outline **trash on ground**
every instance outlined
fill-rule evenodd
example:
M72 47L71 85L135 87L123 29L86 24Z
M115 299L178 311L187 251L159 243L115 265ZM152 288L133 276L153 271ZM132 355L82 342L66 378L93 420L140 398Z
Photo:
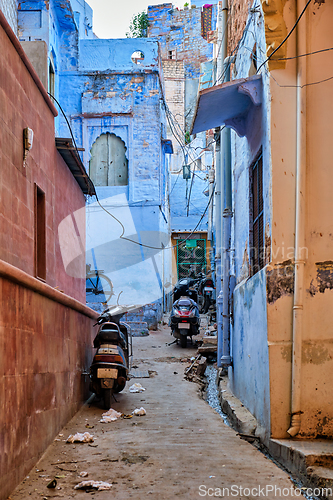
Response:
M88 472L84 471L80 472L79 476L82 477L87 477L88 476Z
M56 479L54 479L47 484L47 488L51 489L56 488L57 483Z
M118 412L115 410L111 408L108 411L102 414L102 418L100 421L100 422L105 423L109 423L115 421L122 416L122 413Z
M142 416L146 415L146 410L142 407L138 409L135 409L132 413L133 415L138 416Z
M108 490L111 488L112 484L101 481L97 481L90 480L86 481L83 481L75 486L74 489L85 489L94 488L98 490L99 491L103 491Z
M133 417L133 415L131 414L123 414L122 417L124 419L129 419Z
M129 389L130 392L133 393L140 393L146 390L145 389L140 383L134 383Z
M68 437L66 442L69 443L79 442L84 443L89 443L94 441L94 439L92 435L88 432L84 432L86 433L76 433L75 435L71 435Z

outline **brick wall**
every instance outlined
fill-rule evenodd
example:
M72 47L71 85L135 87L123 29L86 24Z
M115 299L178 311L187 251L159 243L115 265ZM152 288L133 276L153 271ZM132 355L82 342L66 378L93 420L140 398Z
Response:
M229 9L228 36L228 53L231 54L239 42L243 34L243 31L246 25L247 17L248 19L249 10L252 4L252 0L236 0L233 2L229 3Z
M171 60L163 60L163 69L165 84L165 97L169 108L174 117L176 117L181 129L184 130L185 124L184 116L185 106L185 82L184 65L183 61ZM172 133L169 124L167 124L167 133L168 137L172 137ZM181 148L175 140L174 151L176 152Z
M184 61L185 78L198 78L200 74L200 63L208 60L212 58L213 50L213 46L206 41L201 35L201 8L197 8L181 10L172 9L172 4L161 4L163 5L149 6L148 11L149 24L148 37L157 37L161 45L161 50L162 60L169 59L169 51L175 51L175 59ZM216 6L213 6L212 29L216 28Z

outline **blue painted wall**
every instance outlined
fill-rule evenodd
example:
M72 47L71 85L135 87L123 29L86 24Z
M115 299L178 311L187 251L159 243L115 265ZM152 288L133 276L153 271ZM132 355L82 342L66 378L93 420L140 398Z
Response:
M92 27L92 10L83 0L65 1L52 0L48 3L29 1L22 1L21 9L26 9L21 16L22 37L35 37L46 41L56 63L56 95L70 123L77 145L85 150L81 154L84 165L88 173L91 150L94 143L102 134L113 133L125 143L129 173L128 186L101 186L97 188L98 197L105 210L93 199L87 199L87 262L93 268L103 269L106 275L113 281L116 294L122 292L120 303L146 304L155 302L161 304L163 297L163 283L171 281L171 251L169 247L170 221L168 195L168 159L162 144L165 128L164 110L161 101L163 90L163 78L157 40L150 39L101 40L94 38ZM64 116L59 112L57 127L58 136L71 137ZM39 10L37 26L30 22L29 11ZM139 51L142 57L135 62L131 55ZM150 307L160 315L161 307ZM141 243L155 248L145 248L136 243ZM90 303L100 310L103 305ZM162 244L168 249L162 252ZM125 241L122 236L134 241ZM117 216L119 223L112 216Z
M270 426L270 384L267 337L266 280L265 270L262 270L246 282L237 286L234 292L234 323L232 331L231 353L233 360L233 368L229 368L230 385L233 392L244 404L256 418L260 426L269 432Z
M231 338L233 365L229 370L232 390L235 394L255 416L267 437L270 435L270 392L267 326L266 268L251 277L249 266L250 250L250 167L258 152L262 147L263 163L264 228L269 239L270 233L271 209L271 168L269 115L270 117L270 102L269 77L263 72L263 90L261 111L247 136L241 138L232 130L231 135L233 202L232 235L232 267L231 274L235 275L237 284L234 294L233 324ZM251 51L255 43L260 60L265 58L266 50L263 16L258 13L250 13L249 29L237 55L231 79L245 78L251 74ZM252 118L248 117L250 123Z

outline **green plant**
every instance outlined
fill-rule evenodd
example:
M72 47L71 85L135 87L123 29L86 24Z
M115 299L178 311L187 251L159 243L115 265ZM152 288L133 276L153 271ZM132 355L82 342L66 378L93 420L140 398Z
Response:
M185 144L189 144L191 141L191 137L189 132L187 131L185 134Z
M130 23L129 30L126 34L127 39L128 38L143 38L147 37L147 32L149 24L148 17L147 13L143 11L143 12L139 13L133 17Z
M185 2L184 7L188 7L189 5L189 3L187 2Z

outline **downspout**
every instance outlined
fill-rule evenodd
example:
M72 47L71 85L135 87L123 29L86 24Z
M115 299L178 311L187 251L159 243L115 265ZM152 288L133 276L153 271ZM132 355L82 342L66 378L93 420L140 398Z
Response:
M292 438L299 433L301 426L301 365L302 343L303 317L304 275L305 260L302 259L301 251L305 248L305 217L306 173L306 89L304 86L307 77L306 72L306 57L297 57L297 96L296 103L297 107L296 128L296 203L295 226L295 263L293 318L292 363L291 413L291 426L287 432ZM297 55L306 53L306 13L301 27L297 25ZM299 16L305 6L305 0L297 0L297 16Z
M213 192L215 177L215 169L211 168L208 173L209 179L209 200L211 200L208 211L208 224L207 239L212 242L213 238L213 202L212 200Z
M222 330L223 314L223 304L221 274L222 240L222 213L224 206L224 188L222 150L222 132L217 128L215 133L219 135L216 141L216 188L215 186L216 214L215 220L216 228L216 256L215 260L216 278L216 303L217 313L216 317L217 323L217 335L218 339L217 346L217 364L220 368L223 349L223 334ZM217 79L216 84L222 83L223 79L223 62L227 54L227 32L228 26L227 22L228 16L228 0L223 0L218 2L218 42L220 47L220 51L218 55L217 66Z
M224 162L224 173L225 207L223 211L223 224L222 228L223 240L223 257L222 280L223 311L222 315L223 343L223 352L221 360L222 366L229 366L233 363L230 354L230 317L231 307L230 284L230 262L231 240L232 199L232 180L231 157L231 131L229 127L225 127L222 131L222 143L221 148L223 152ZM230 81L230 64L234 62L235 56L229 56L224 59L224 82Z

